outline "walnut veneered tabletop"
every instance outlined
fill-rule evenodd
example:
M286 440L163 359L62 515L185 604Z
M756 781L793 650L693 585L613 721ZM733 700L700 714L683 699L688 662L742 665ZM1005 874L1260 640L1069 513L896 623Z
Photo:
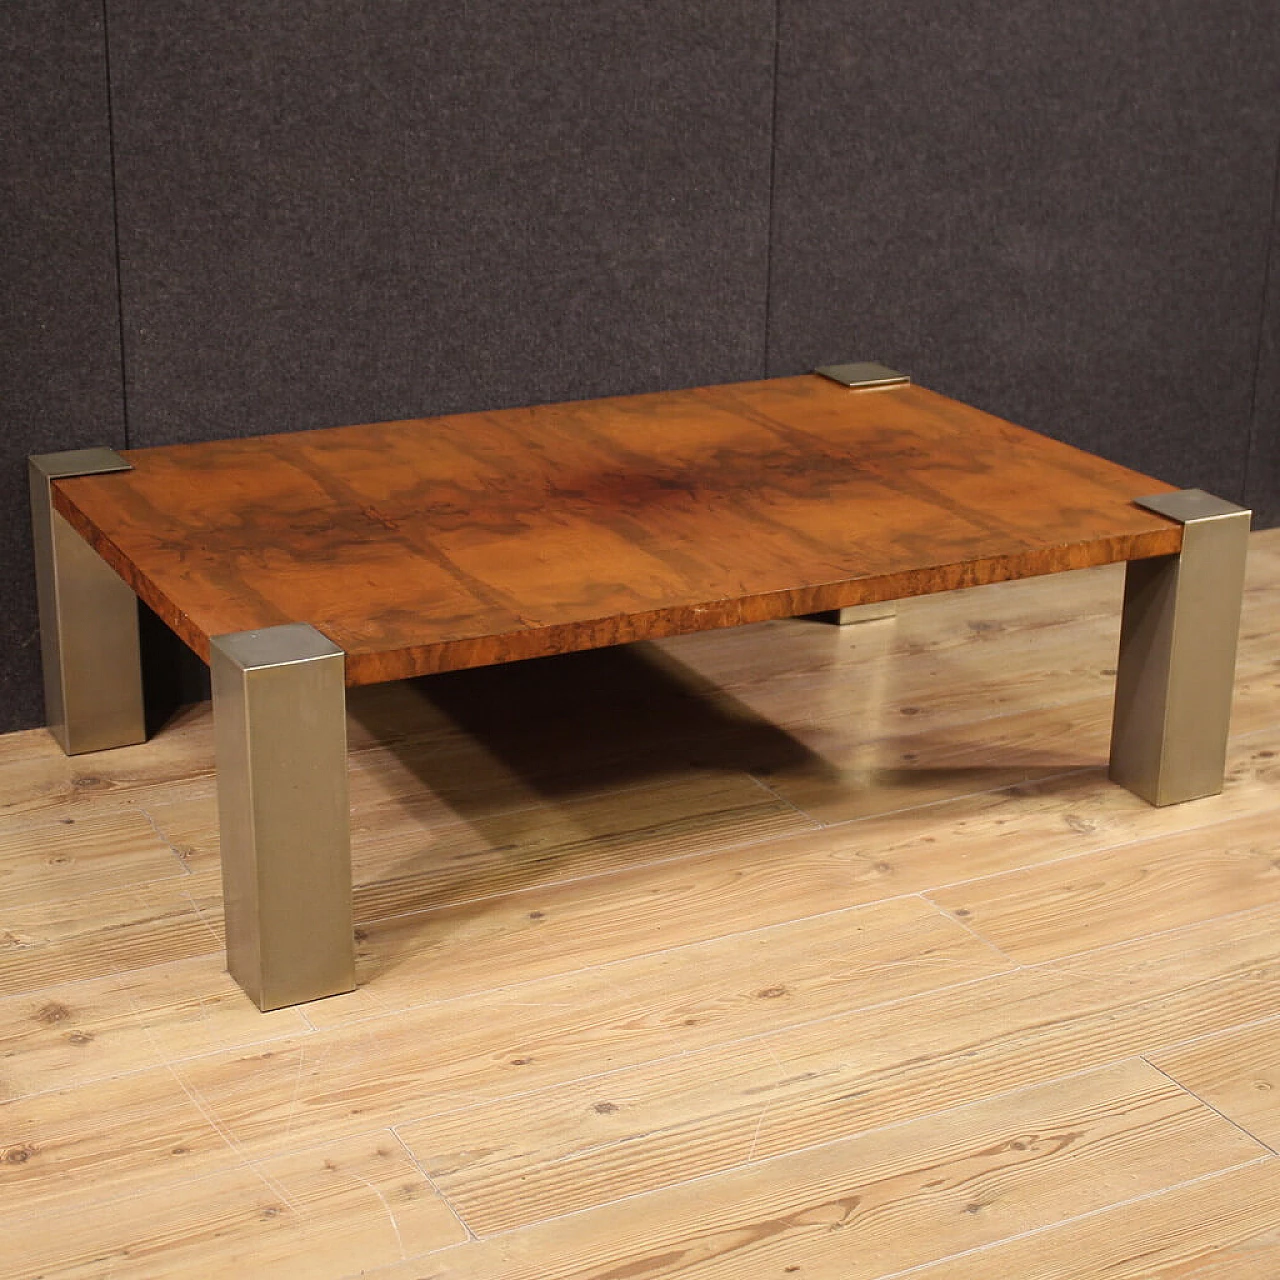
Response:
M852 389L811 375L682 391L129 451L130 471L54 480L53 504L161 618L207 661L210 636L307 621L346 652L346 682L355 685L797 614L1180 551L1182 527L1131 502L1171 487L917 386Z

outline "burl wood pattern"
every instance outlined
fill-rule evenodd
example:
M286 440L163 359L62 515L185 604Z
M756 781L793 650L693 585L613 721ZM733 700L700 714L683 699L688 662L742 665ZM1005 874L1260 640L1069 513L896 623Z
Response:
M1130 500L1171 487L915 386L852 391L815 375L684 391L131 451L133 471L56 481L54 504L173 629L207 661L209 636L296 621L310 622L345 650L348 683L356 685L788 616L1179 551L1181 527L1133 506Z

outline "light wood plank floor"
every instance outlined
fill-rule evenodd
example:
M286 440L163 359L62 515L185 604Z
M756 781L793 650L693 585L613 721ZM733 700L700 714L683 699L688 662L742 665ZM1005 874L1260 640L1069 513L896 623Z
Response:
M0 1271L16 1277L378 1277L382 1280L639 1280L1059 1277L1278 1277L1280 1261L1280 530L1254 535L1227 788L1221 797L1156 811L1106 781L1104 771L1122 570L1109 568L902 603L897 619L843 629L796 620L356 692L352 699L351 756L360 986L353 994L261 1016L223 973L210 710L190 707L148 745L67 761L43 731L0 737Z

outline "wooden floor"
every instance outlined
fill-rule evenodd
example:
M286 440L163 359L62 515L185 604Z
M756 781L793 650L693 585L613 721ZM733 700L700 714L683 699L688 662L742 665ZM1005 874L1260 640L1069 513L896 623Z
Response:
M191 708L148 745L67 761L42 731L0 737L0 1274L21 1277L377 1277L381 1280L635 1280L1079 1277L1276 1278L1280 1269L1280 530L1254 536L1226 793L1217 798L1156 811L1104 778L1121 572L1111 567L905 602L896 620L845 628L794 620L354 692L351 725L360 987L354 994L262 1016L223 973L209 708Z

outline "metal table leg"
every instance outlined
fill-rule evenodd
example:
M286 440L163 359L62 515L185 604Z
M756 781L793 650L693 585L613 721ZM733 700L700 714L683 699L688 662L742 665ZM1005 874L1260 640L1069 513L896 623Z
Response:
M1250 518L1249 510L1193 489L1140 500L1139 505L1184 524L1181 554L1131 562L1127 565L1110 762L1110 777L1157 807L1215 794L1222 790Z
M355 986L343 651L306 623L212 637L211 664L228 971L263 1011L351 990Z
M822 611L804 616L813 620L835 625L846 626L887 619L897 618L897 601L891 600Z
M51 482L58 478L131 470L129 463L109 449L97 448L31 456L28 460L47 724L68 756L139 743L146 739L138 629L138 606L134 593L52 505Z

